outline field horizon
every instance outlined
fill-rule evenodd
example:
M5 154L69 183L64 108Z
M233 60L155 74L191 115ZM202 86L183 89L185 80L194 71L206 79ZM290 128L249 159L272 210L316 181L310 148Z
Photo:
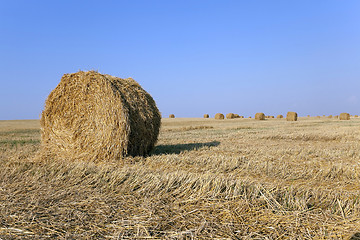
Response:
M216 120L212 118L163 118L158 142L148 157L129 157L119 160L93 162L64 160L36 159L40 144L40 120L0 120L0 165L3 170L0 174L0 196L1 212L0 239L46 239L50 238L69 239L306 239L356 239L360 234L360 128L360 117L346 121L324 117L299 117L297 122L288 122L284 119L268 119L259 122L252 118Z

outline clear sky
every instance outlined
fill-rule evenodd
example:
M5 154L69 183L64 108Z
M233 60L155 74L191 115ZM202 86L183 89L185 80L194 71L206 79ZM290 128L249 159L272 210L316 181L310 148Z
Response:
M167 0L161 1L151 0L106 1L56 0L52 1L0 0L0 119L39 119L47 95L56 87L64 73L71 73L80 70L93 70L124 78L131 77L138 81L153 97L164 117L172 113L179 117L201 117L205 112L212 116L218 112L227 113L232 112L247 116L260 112L270 115L284 114L288 111L296 111L300 115L333 115L345 112L360 115L360 0L250 0L219 1Z

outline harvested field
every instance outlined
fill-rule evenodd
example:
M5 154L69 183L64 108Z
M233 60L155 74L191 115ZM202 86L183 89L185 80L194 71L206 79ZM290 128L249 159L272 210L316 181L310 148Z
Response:
M1 218L0 239L225 239L348 239L360 231L360 118L353 118L347 122L333 118L299 117L297 122L279 121L275 120L259 121L252 119L235 119L228 121L198 118L188 119L163 119L158 142L150 156L144 157L128 157L121 161L106 161L97 163L86 161L32 160L40 146L40 126L38 121L0 121L0 190Z

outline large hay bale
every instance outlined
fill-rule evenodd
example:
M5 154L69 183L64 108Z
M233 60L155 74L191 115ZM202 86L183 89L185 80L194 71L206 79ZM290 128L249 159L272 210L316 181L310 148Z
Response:
M234 114L234 118L240 118L240 115L238 114Z
M222 113L218 113L216 114L215 115L215 119L221 119L219 120L224 119L224 115Z
M205 118L209 118L209 114L204 114L203 118L204 117Z
M255 115L255 119L258 120L265 120L265 114L263 113L256 113Z
M282 119L283 117L283 115L277 115L278 120L279 119Z
M339 119L342 120L350 120L350 114L348 113L342 113L339 115Z
M169 117L170 118L175 118L175 115L174 114L170 114Z
M47 98L41 118L41 156L45 156L51 159L64 159L98 161L109 159L120 159L126 156L146 155L151 151L157 140L161 123L161 116L154 100L136 81L130 78L124 79L98 73L94 71L85 72L81 71L73 74L65 74L58 85Z
M288 112L287 115L286 120L289 121L297 121L297 117L298 117L296 112Z
M229 119L234 119L235 118L235 114L233 113L228 113L227 115L226 113L226 118Z

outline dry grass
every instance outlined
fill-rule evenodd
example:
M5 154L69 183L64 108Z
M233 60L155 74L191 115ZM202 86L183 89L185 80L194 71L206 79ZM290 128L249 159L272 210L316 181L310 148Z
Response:
M124 162L106 161L99 163L85 161L31 160L39 148L40 133L38 122L0 122L0 141L5 142L24 140L22 144L0 144L0 205L0 239L232 239L346 239L360 231L360 138L359 119L344 121L333 119L299 118L299 122L269 121L256 121L252 119L235 119L231 121L198 118L194 119L163 119L158 144L149 157L127 157Z

